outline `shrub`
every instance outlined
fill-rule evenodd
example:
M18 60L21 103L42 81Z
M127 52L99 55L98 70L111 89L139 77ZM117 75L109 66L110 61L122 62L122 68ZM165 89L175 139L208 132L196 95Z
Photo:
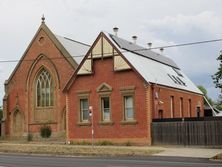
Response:
M73 145L91 145L91 142L86 141L82 140L83 141L71 141L70 144Z
M51 135L52 131L50 126L47 126L45 125L41 127L40 132L42 138L49 138Z
M82 140L84 141L78 142L78 145L91 145L91 142L86 141Z
M98 142L94 145L106 146L109 145L114 145L111 141L107 141L106 140Z
M125 144L125 146L132 146L132 143L129 141L128 140Z
M27 137L27 141L32 141L33 139L33 135L30 133L28 133Z

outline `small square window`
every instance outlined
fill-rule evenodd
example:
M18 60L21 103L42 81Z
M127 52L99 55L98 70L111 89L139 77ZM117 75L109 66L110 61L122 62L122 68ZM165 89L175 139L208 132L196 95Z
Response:
M182 85L186 86L186 83L182 81L178 76L177 78L182 84Z
M184 86L186 86L186 83L180 78L173 75L167 74L171 79L173 82L174 80L174 83Z
M177 84L177 81L169 74L167 74L171 79L173 82Z
M180 70L175 68L172 69L177 73L178 76L183 77L183 76Z

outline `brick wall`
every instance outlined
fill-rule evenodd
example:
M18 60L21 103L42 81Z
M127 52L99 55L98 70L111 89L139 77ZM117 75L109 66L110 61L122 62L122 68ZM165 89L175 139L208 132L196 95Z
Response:
M82 126L78 125L79 119L79 115L78 102L77 92L86 90L90 91L89 96L89 103L93 106L94 110L94 126L95 136L94 136L96 140L111 140L116 142L121 141L128 141L145 143L149 143L148 136L149 136L146 112L145 92L146 88L143 81L141 79L136 73L131 70L126 71L114 72L113 69L113 58L108 58L104 59L94 59L93 63L94 73L91 75L81 76L77 76L77 77L68 94L70 104L69 109L68 129L69 135L68 133L69 140L91 139L91 126ZM103 125L99 124L100 120L100 106L99 95L96 89L104 82L113 88L110 95L111 107L111 115L113 123L112 125ZM123 119L123 109L122 98L120 88L127 87L131 86L135 86L135 104L134 108L135 112L135 119L137 120L137 124L120 124Z
M34 86L35 78L40 68L43 66L50 72L54 81L55 95L55 99L54 106L50 109L52 113L53 120L51 125L54 132L61 130L60 124L62 117L62 112L64 111L65 103L65 96L62 92L63 87L74 71L74 69L69 62L65 59L61 53L49 37L43 30L40 30L36 37L31 44L29 50L25 54L24 61L20 65L8 84L6 85L8 89L7 90L8 99L7 100L7 109L6 132L7 135L13 136L12 126L12 122L11 122L13 111L16 106L19 106L20 111L24 117L24 132L39 132L39 127L41 123L35 121L35 103ZM42 43L39 42L40 37L44 37L44 42ZM43 54L45 56L39 56ZM18 95L17 100L15 99ZM57 59L52 59L56 57ZM35 61L28 61L33 60Z
M166 87L162 86L155 86L155 89L158 90L158 99L155 100L159 102L154 103L155 106L153 112L153 118L160 118L159 111L160 110L164 111L163 112L163 118L172 118L191 117L197 117L197 115L196 111L197 107L200 107L200 116L202 117L204 116L203 103L203 97L200 95L193 93L189 92ZM171 112L171 97L173 97L173 115ZM190 107L189 104L189 100L190 102ZM182 107L182 111L181 113L181 109ZM182 105L182 106L179 105L183 104Z
M173 107L174 105L174 117L180 117L180 99L183 98L183 117L196 117L196 107L199 106L201 113L200 115L203 116L203 100L202 96L196 94L161 86L157 86L153 84L149 85L144 83L144 81L132 70L117 72L113 71L113 62L112 58L107 58L105 59L94 59L93 64L94 71L92 75L77 76L74 83L68 93L69 103L68 126L68 140L90 140L91 136L91 124L85 125L83 126L78 124L80 120L78 92L85 91L89 92L89 105L93 106L94 110L94 136L95 140L110 140L114 142L120 142L129 141L146 144L151 144L150 124L153 118L159 118L158 111L159 109L163 110L163 118L167 118L171 117L170 108L171 103L169 98L172 96L174 100ZM135 117L138 122L137 124L129 125L120 124L123 118L123 109L120 88L125 87L129 87L131 86L135 86ZM109 85L112 89L110 97L111 99L111 113L114 124L110 125L100 125L100 101L99 94L96 89L104 82ZM191 115L188 114L188 104L189 98L191 103ZM158 90L158 101L154 96L154 89Z

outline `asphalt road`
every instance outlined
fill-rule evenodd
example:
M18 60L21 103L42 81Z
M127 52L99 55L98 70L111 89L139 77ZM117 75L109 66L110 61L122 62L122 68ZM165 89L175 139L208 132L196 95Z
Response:
M194 158L190 158L168 157L131 157L119 157L115 158L105 157L67 157L45 156L22 155L21 155L0 154L0 167L38 167L42 166L47 167L217 167L222 166L222 162L216 161L210 161L206 159Z

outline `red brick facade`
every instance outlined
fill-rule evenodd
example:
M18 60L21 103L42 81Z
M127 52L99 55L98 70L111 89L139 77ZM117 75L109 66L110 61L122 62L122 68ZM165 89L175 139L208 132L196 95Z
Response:
M70 141L74 140L75 141L87 140L91 141L92 133L91 134L92 126L92 118L89 119L89 122L81 122L81 117L80 100L83 98L88 100L89 106L93 106L93 116L94 138L96 141L107 140L114 142L131 142L139 144L151 144L151 125L152 119L161 118L175 118L204 116L203 113L203 98L201 95L187 91L158 85L151 83L147 83L131 65L129 69L119 71L114 69L114 55L106 58L104 57L97 57L92 60L92 74L79 75L78 70L81 70L81 66L84 65L84 61L79 66L76 73L68 83L67 96L68 115L67 128L67 140ZM131 96L133 93L134 103L134 121L124 121L124 113L123 90L131 92ZM110 105L111 121L107 123L103 122L101 117L102 117L101 93L99 90L102 86L106 87L103 93L110 98ZM97 44L100 36L104 39L101 40L109 40L101 33L86 56L87 57L92 53L94 48L98 48ZM199 110L199 115L197 115L197 107Z
M112 58L107 58L102 60L100 59L94 61L94 74L85 76L77 76L75 82L70 90L68 94L69 98L69 102L68 135L69 133L68 139L72 140L79 139L91 139L91 124L85 125L78 124L80 120L79 115L79 110L78 106L79 102L78 96L78 92L85 91L87 90L89 95L89 104L93 106L95 131L95 138L103 140L118 139L127 141L133 139L137 141L138 139L148 143L147 138L149 134L147 126L148 126L148 121L146 117L146 113L145 90L146 90L145 83L132 70L119 72L113 72L113 62ZM128 123L123 123L123 108L121 90L129 87L135 87L135 108L136 112L135 115L135 119L137 122L132 124ZM112 90L110 94L111 108L111 116L112 124L101 124L100 98L100 94L97 92L97 88L104 82L112 87Z
M52 129L54 136L58 137L66 134L66 140L69 141L91 140L92 118L88 121L84 122L82 120L80 100L87 99L88 105L93 107L94 138L96 141L107 140L114 142L131 142L139 144L151 144L151 127L152 119L159 118L174 118L203 116L203 100L202 96L188 91L162 86L147 82L121 54L102 32L87 54L83 61L75 71L76 65L66 59L67 55L64 55L64 49L60 46L51 32L43 23L25 53L20 62L15 69L5 86L6 92L3 102L3 106L5 121L5 132L6 136L25 136L29 133L39 136L40 128L44 125L49 125ZM53 106L45 107L36 107L36 79L40 72L44 67L51 76L53 83ZM133 99L133 119L125 119L124 108L125 110L125 97L129 97ZM109 97L109 103L110 119L108 122L103 120L104 115L101 109L101 100L105 97ZM102 52L103 57L91 57L95 47L97 52ZM120 70L116 70L114 61L118 61L125 68ZM85 65L83 72L89 72L86 74L77 75L83 65ZM103 50L112 52L112 55L107 55ZM95 45L99 41L104 45ZM85 60L90 62L85 64ZM114 58L114 53L117 54Z
M158 91L158 99L154 100L156 103L154 102L153 118L161 118L161 115L160 110L162 110L162 118L173 118L192 117L197 117L197 109L199 106L200 110L200 115L198 116L202 117L204 116L203 103L203 97L200 95L185 91L171 88L169 88L162 86L155 86L154 84L155 89L153 89ZM171 109L171 98L173 98L173 109Z
M116 142L125 142L129 141L144 144L151 144L150 124L152 118L159 118L157 112L153 111L154 105L153 100L153 91L152 86L148 85L132 70L117 72L113 71L113 58L102 59L94 60L94 73L91 75L81 76L77 76L74 83L68 93L69 100L68 129L68 140L91 140L91 124L82 125L80 124L79 109L79 102L78 93L86 91L89 97L89 105L93 106L94 118L94 136L96 140L110 140ZM202 97L195 94L164 87L160 87L159 92L159 100L161 100L165 103L157 106L163 110L163 118L170 118L170 96L174 96L175 101L174 104L174 118L179 117L179 105L178 103L181 96L184 100L183 105L184 117L191 117L187 114L188 108L187 101L191 98L191 116L196 117L195 113L197 104L201 106L201 116L203 116ZM135 119L137 122L132 124L122 123L123 119L123 109L121 89L125 87L135 87ZM100 117L101 116L100 105L100 95L96 90L104 82L112 87L112 91L110 95L111 101L111 115L113 124L102 125Z
M21 62L17 65L16 69L11 76L5 86L6 90L6 94L4 100L4 114L6 119L5 126L5 134L10 137L17 136L25 136L29 133L39 135L40 127L45 124L50 125L54 134L58 134L65 131L65 109L66 105L65 96L62 89L69 78L75 69L71 63L67 61L62 53L55 44L52 39L53 35L43 23L25 53L23 57ZM38 73L43 67L51 74L53 82L54 95L54 104L52 107L44 108L36 108L35 87L36 77ZM20 121L19 122L20 129L16 129L15 124L16 121ZM14 116L18 113L19 117L17 118Z

